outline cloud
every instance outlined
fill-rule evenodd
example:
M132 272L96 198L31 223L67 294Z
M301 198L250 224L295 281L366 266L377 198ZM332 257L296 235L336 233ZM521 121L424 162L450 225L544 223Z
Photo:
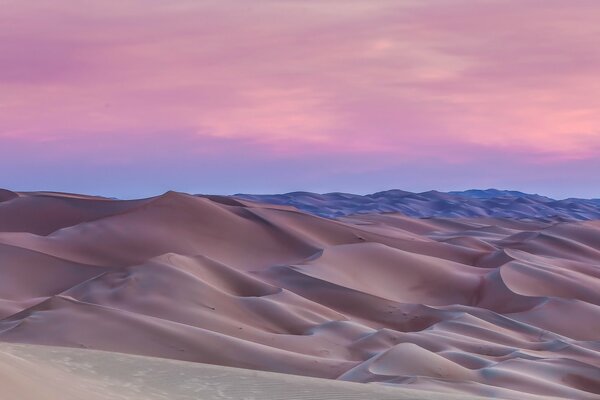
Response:
M47 160L47 164L84 163L92 176L95 166L126 163L131 168L146 154L174 172L184 164L195 166L194 154L210 159L246 157L245 170L263 171L263 165L277 165L293 186L317 180L310 168L286 169L282 160L317 162L323 183L334 185L343 174L391 171L413 165L419 179L433 187L445 165L465 165L487 171L485 154L502 154L516 164L545 166L548 177L563 168L600 157L600 82L595 71L600 70L599 28L600 6L596 1L547 0L542 8L538 0L482 1L451 0L437 1L265 1L261 2L223 1L88 1L84 8L66 0L4 1L0 23L7 28L0 31L0 159L16 161L15 152L26 159ZM588 176L573 169L573 180L585 187ZM416 168L425 159L433 168ZM29 171L18 179L31 179ZM534 176L541 180L542 167Z

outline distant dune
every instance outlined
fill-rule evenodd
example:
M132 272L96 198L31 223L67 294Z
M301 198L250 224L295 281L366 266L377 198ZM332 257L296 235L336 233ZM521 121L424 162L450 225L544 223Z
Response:
M424 392L511 399L598 399L600 395L600 221L571 221L592 218L593 213L522 218L530 202L513 200L516 219L483 215L419 219L395 213L350 215L334 220L308 214L286 204L263 204L239 197L195 196L173 192L147 199L126 201L57 193L17 193L0 190L0 342L1 387L13 387L12 398L33 399L47 388L37 385L40 379L57 380L59 387L47 385L48 395L62 388L74 399L99 382L126 386L143 398L188 399L190 391L209 399L220 387L235 400L247 381L267 382L299 391L304 387L309 398L450 398ZM15 343L90 349L352 382L378 382L390 385L356 385L181 363L82 350L39 348ZM483 194L448 195L484 202ZM101 390L86 398L105 398ZM40 376L29 386L29 376Z
M431 191L420 193L413 193L400 190L390 190L367 195L360 195L344 193L333 193L321 194L306 192L294 192L285 194L267 195L236 194L236 198L268 203L294 206L303 211L326 217L338 217L354 214L396 212L409 216L422 218L437 217L491 217L520 219L573 220L585 220L600 219L600 199L580 199L574 198L558 200L538 195L506 190L488 189L486 190L470 190L459 192L446 192Z

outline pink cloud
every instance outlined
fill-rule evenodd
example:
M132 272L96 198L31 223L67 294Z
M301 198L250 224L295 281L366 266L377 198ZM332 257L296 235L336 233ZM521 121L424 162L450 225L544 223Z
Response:
M181 0L166 2L92 0L84 6L65 0L27 2L12 0L3 3L0 39L0 141L18 143L20 151L45 160L47 148L66 157L83 153L88 163L107 161L113 155L138 154L138 149L173 149L160 157L165 160L196 152L212 151L215 158L233 148L250 148L268 160L328 157L336 160L335 172L399 167L408 160L470 165L479 159L478 148L494 149L520 161L557 165L569 160L588 160L600 157L600 80L596 71L600 70L600 4L595 1L547 0L542 7L536 0L470 2L465 0L397 2L393 1L328 1L322 2L272 1L258 2ZM0 147L0 156L6 159L10 146ZM356 157L365 162L357 166Z

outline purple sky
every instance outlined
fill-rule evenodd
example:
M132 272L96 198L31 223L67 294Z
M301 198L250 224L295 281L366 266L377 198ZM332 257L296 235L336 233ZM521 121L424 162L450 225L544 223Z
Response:
M593 0L430 0L327 0L310 2L297 0L233 1L159 0L41 0L35 1L3 0L0 10L0 187L16 190L57 190L125 197L149 196L170 189L199 193L280 192L296 190L366 192L395 188L418 191L497 187L564 197L600 197L600 2Z

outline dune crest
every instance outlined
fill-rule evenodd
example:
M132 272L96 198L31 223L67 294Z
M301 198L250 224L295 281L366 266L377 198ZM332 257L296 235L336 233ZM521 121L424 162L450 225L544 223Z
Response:
M399 388L511 399L538 399L545 396L567 399L598 399L600 393L600 225L595 221L565 221L561 218L519 220L484 217L415 219L398 214L360 214L333 220L308 214L289 206L263 204L223 196L194 196L171 191L155 198L126 201L58 193L17 193L1 190L0 195L0 303L0 341L91 349L354 382L384 382ZM17 360L18 368L29 369L28 360ZM1 355L0 368L4 368L10 357ZM469 193L483 202L485 194ZM551 200L537 197L537 201L548 205ZM404 199L408 193L391 193Z

